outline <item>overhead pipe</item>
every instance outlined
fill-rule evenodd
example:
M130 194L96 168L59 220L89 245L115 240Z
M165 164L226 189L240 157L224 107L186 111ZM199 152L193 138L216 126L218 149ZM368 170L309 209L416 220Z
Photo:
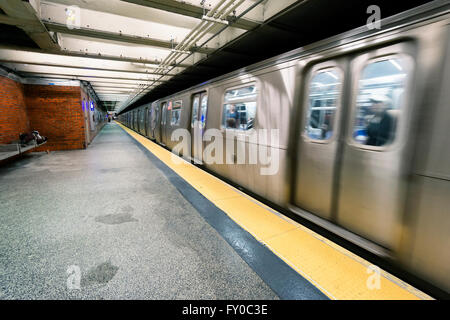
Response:
M197 29L194 35L191 36L192 39L186 43L184 43L180 44L181 50L185 50L192 46L199 39L198 35L203 33L205 30L209 30L214 26L214 22L210 21L206 21L206 24L203 25L203 27ZM209 11L207 16L210 17L217 17L217 15L222 13L227 7L233 4L235 0L232 0L224 6L219 12L213 12L213 10ZM169 58L166 62L166 64L169 64L176 59L182 55L178 54Z
M128 105L133 102L137 96L140 96L146 92L150 87L154 85L154 83L162 78L192 55L192 53L187 56L178 63L172 66L166 73L167 74L162 75L157 79L156 79L149 85L144 89L137 93L131 98L131 102L129 102L129 99L121 105L120 110L121 112L123 109L123 105ZM265 0L259 0L252 5L239 15L236 20L240 19L242 17L254 8ZM211 40L226 29L227 27L232 26L233 23L225 26L201 44L199 47L202 47ZM230 13L243 3L246 0L241 0L236 4L229 10L223 16L227 17ZM202 24L200 24L190 32L192 33L198 26ZM212 13L213 11L212 9L208 14ZM221 4L225 1L221 1L220 5ZM234 4L234 1L231 3L230 4Z
M183 40L188 40L187 42L183 41L177 46L177 50L179 47L183 51L188 51L196 41L200 40L199 34L205 34L214 27L217 22L213 21L207 21L202 27L198 28L194 28L195 32L194 32ZM221 14L229 7L234 4L235 0L231 0L231 1L227 3L217 12L216 11L224 1L219 2L214 9L208 12L207 17L209 18L216 19L224 15ZM164 66L169 65L175 60L181 56L181 54L177 54L173 55L168 55L164 61ZM233 11L234 9L226 11L229 13ZM235 4L234 8L237 6Z
M226 12L221 15L218 19L224 19L222 18L226 17L244 2L246 1L244 0L240 0L240 1ZM211 30L213 26L210 26L212 27L206 30L199 36L199 40L201 39Z
M235 0L233 0L225 6L218 12L214 14L214 18L217 19L221 20L221 19L225 18L245 1L246 0L242 0L238 1L235 5ZM210 31L215 26L214 22L210 24L209 25L209 26L200 31L199 32L196 36L196 39L192 40L194 41L189 44L192 44L199 40ZM169 60L167 64L169 64L174 60L181 56L181 54L177 54L173 58ZM181 50L187 50L186 46L181 48L183 49ZM232 5L234 5L230 8L228 8Z
M225 6L218 12L214 14L214 18L219 20L225 18L245 1L246 0L242 0L238 1L235 5L235 0L233 0ZM207 33L211 31L211 29L215 27L215 23L211 23L206 29L200 30L196 38L193 42L194 43L199 40L203 38ZM234 4L234 6L232 6L228 11L229 6ZM178 55L174 58L176 59L181 55ZM173 59L169 62L171 63ZM227 10L225 13L223 12Z
M201 32L211 24L214 24L214 22L206 21L201 21L196 27L192 29L189 33L169 54L160 64L156 69L155 72L162 72L167 68L165 67L170 67L169 63L177 58L183 54L184 54L182 48L185 48L192 43L197 39L197 33ZM216 16L215 11L219 9L220 7L226 0L221 0L215 5L213 9L209 11L206 15L207 17ZM136 97L141 95L143 91L148 90L146 88L138 92L132 97L130 101L129 100L130 98L125 101L123 105L131 103ZM225 8L232 3L224 5ZM192 38L194 40L189 40ZM175 54L175 57L172 55ZM186 44L184 43L189 42Z
M187 37L184 38L183 41L178 44L176 48L182 50L186 48L202 38L208 32L215 26L215 22L209 22L205 23L198 31L198 27L202 25L202 22L194 28ZM221 18L226 17L234 10L246 0L241 0L236 3L235 4L236 0L232 0L225 4L218 12L214 12L227 0L221 0L212 10L208 12L207 16L212 16L215 18ZM173 57L172 52L161 62L160 66L168 66L176 59L182 55L181 53L176 53ZM136 98L141 96L146 93L146 92L150 86L149 86L144 89L138 92L132 97L130 101L127 100L124 104L129 104L133 102ZM187 38L188 39L191 38L193 39L185 43ZM167 71L166 74L161 76L160 79L168 73ZM190 56L189 54L183 61ZM199 38L198 34L202 34ZM228 11L227 9L231 6L231 7ZM229 26L226 24L225 28ZM160 71L158 68L156 72ZM192 36L193 33L196 36ZM177 66L174 66L171 70ZM227 11L224 13L225 9Z
M189 39L193 36L195 37L198 30L207 27L207 25L211 22L205 21L201 21L196 27L192 29L189 33L174 49L179 50L181 50L186 47L185 44L186 42L190 43ZM220 6L227 0L221 0L216 4L214 8L207 13L206 16L211 17L214 12L220 8ZM167 61L170 60L174 60L170 58L172 54L171 52L161 63L162 64L159 65L164 66L168 64Z

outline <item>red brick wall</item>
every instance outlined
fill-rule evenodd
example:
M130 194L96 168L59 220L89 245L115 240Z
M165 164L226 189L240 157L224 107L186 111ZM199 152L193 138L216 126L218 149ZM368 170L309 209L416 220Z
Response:
M0 144L6 144L19 139L19 134L30 130L25 101L24 96L24 87L22 84L8 78L0 76Z
M57 86L45 85L25 85L25 99L28 116L30 120L30 129L39 131L41 135L48 137L48 142L36 151L50 150L51 151L58 150L85 149L85 137L84 120L81 102L81 91L80 87Z

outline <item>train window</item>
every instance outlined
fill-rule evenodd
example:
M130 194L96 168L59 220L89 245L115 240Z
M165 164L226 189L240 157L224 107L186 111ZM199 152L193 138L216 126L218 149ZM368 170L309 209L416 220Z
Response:
M317 71L310 80L308 97L309 105L305 130L306 135L311 139L320 140L328 140L333 136L336 113L338 106L341 89L342 79L341 73L338 68L330 68Z
M248 130L253 128L255 119L257 103L256 101L257 97L257 93L256 84L252 84L244 87L241 87L228 90L225 92L223 108L222 127L229 129Z
M191 120L191 128L194 128L195 122L198 118L199 102L200 95L195 95L193 101L192 117Z
M167 104L165 101L162 105L162 109L161 124L164 125L165 125L166 121Z
M201 110L200 117L201 127L204 128L205 128L206 123L207 109L207 105L208 97L207 95L203 95L201 102Z
M182 105L182 101L180 99L179 101L175 101L171 107L171 126L175 126L180 124L181 116Z
M356 110L353 131L353 140L360 144L371 146L384 146L393 142L395 138L397 123L408 74L407 71L407 62L405 58L395 57L387 57L367 64L363 70L358 85L359 85L356 103Z
M154 112L152 114L152 126L151 124L152 129L155 129L156 128L159 115L159 107L157 104L154 108Z

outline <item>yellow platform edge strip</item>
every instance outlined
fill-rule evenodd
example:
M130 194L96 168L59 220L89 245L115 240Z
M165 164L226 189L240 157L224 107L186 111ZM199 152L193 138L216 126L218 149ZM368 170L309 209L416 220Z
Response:
M215 205L223 211L234 221L310 282L331 299L357 300L429 300L431 297L378 267L374 266L367 261L272 209L205 171L180 158L147 138L116 122L124 130ZM378 277L371 269L379 273Z

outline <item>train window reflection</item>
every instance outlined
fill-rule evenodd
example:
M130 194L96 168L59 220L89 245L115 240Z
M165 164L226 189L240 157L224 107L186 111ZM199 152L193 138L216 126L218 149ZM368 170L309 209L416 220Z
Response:
M396 128L407 77L406 67L406 62L404 58L391 58L370 63L363 70L361 79L359 81L359 89L356 104L356 115L353 130L353 139L357 142L363 145L374 146L384 146L394 141L396 133Z
M200 116L201 128L205 128L206 124L207 109L207 105L208 97L209 96L205 95L202 97L201 106L201 112Z
M193 105L192 113L191 124L191 128L194 128L195 122L198 118L199 100L199 95L195 95L197 96L194 96Z
M159 114L159 106L155 106L154 108L154 112L152 113L151 122L151 128L154 129L156 128Z
M342 84L341 75L337 68L331 68L319 71L313 76L310 82L309 95L309 107L308 111L305 131L307 136L312 139L319 140L329 140L333 135L337 106L340 94L341 82Z
M171 107L171 126L176 126L180 124L181 118L182 102L181 100L179 101L175 101ZM169 102L169 106L170 108L170 104Z
M229 129L248 130L253 128L255 119L257 103L256 101L257 95L256 85L252 84L244 87L232 89L226 91L224 99L222 123L222 127Z
M166 121L167 104L165 101L162 105L162 111L161 124L164 125L165 125Z

